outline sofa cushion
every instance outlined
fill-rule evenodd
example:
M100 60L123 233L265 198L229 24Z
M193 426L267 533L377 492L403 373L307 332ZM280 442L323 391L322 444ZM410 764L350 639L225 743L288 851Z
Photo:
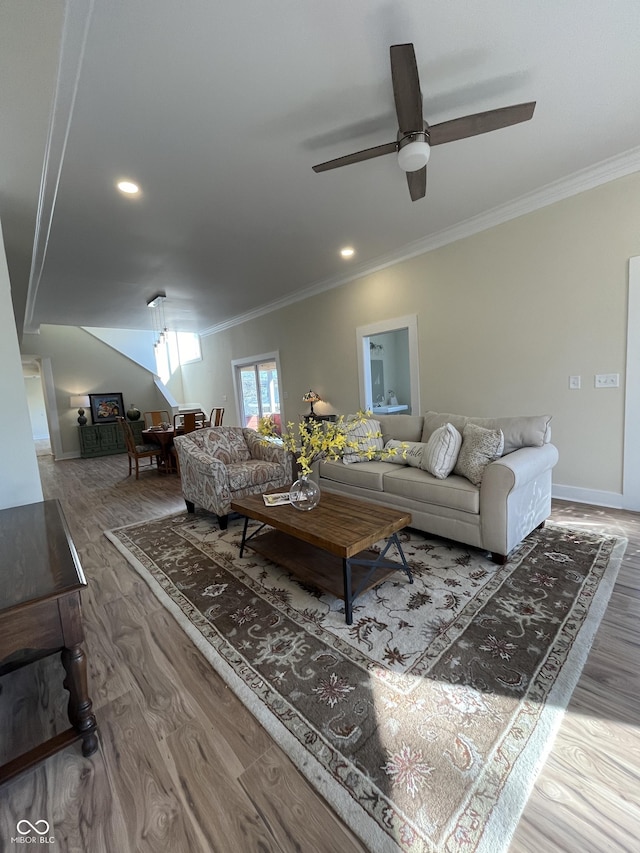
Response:
M447 413L437 413L429 410L424 416L424 422L422 435L420 440L426 444L434 431L447 423L451 424L462 434L465 425L469 419L467 416Z
M504 437L501 430L490 430L469 422L464 427L462 434L462 444L454 470L455 473L465 477L478 487L481 483L484 471L488 464L497 459L502 455L504 444Z
M452 424L447 423L434 431L425 445L422 455L421 467L438 479L445 479L453 470L457 461L462 442L462 435Z
M502 430L504 437L504 444L503 455L527 446L541 446L551 441L550 415L515 417L487 418L471 417L446 413L430 412L425 413L423 431L421 440L426 443L434 431L441 426L448 422L453 424L461 433L465 424L470 422L491 430Z
M401 468L395 467L384 475L384 491L389 494L400 496L409 500L421 502L475 514L479 514L479 489L462 476L451 475L443 481L434 477L425 470L407 467Z
M397 414L393 415L382 415L378 416L383 437L384 445L391 439L395 439L400 441L417 442L423 441L422 436L424 420L422 416Z
M356 465L345 465L337 461L327 460L319 463L319 474L321 478L376 491L383 491L383 482L385 473L392 470L398 470L396 466L390 463L378 461L374 462L364 461Z
M357 443L357 449L350 449L345 452L342 458L343 464L349 464L375 458L376 453L383 450L384 445L379 421L372 419L357 419L348 423L347 430L347 441Z
M504 443L503 456L523 447L538 447L550 442L551 436L551 415L543 415L541 416L506 417L490 419L473 418L469 421L488 429L501 430L504 436Z

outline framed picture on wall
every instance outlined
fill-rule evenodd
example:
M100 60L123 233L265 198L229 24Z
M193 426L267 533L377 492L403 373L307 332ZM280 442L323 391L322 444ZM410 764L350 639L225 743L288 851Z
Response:
M117 417L124 417L124 410L123 397L122 393L105 393L101 394L89 394L92 420L92 424L115 422Z

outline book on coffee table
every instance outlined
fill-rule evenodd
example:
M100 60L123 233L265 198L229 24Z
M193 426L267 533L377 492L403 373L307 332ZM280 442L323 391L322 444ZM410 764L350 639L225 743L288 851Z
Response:
M270 506L275 506L290 503L290 492L282 492L284 493L267 494L263 495L265 505Z

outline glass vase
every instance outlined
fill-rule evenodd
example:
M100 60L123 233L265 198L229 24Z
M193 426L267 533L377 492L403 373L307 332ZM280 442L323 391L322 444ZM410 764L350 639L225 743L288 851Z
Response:
M290 490L290 501L291 505L300 510L305 511L311 510L318 505L321 495L320 488L315 482L306 475L302 475L292 486Z

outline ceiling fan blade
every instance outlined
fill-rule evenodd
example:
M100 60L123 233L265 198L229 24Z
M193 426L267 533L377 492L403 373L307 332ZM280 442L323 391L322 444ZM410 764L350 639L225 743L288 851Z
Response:
M427 171L426 166L421 169L407 173L407 181L412 201L418 200L426 195L426 181Z
M525 103L474 114L433 125L429 129L431 146L445 143L485 133L526 121L532 118L536 102Z
M316 165L312 167L315 172L320 172L371 159L391 153L396 152L398 147L396 142L392 142L386 144L380 145Z
M423 103L417 66L413 44L394 45L390 46L391 69L395 103L400 133L405 134L423 130L424 126L423 111Z

